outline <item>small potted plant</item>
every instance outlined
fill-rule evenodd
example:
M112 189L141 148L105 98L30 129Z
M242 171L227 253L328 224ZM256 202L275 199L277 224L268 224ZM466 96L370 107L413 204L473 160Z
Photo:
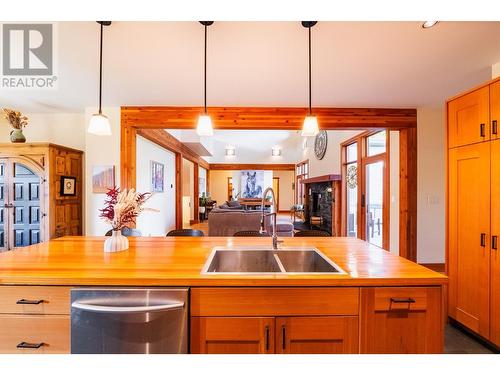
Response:
M120 191L116 186L112 189L109 189L106 196L104 209L101 209L100 217L106 222L112 226L112 234L110 238L106 239L104 246L104 252L115 252L128 249L129 245L128 238L122 235L121 230L126 227L133 227L136 223L136 219L141 212L145 210L143 207L144 203L151 197L151 193L138 193L133 189Z
M7 108L3 108L2 110L4 114L4 118L8 120L13 130L12 130L10 134L10 138L12 143L22 143L26 142L26 138L22 132L23 127L27 126L28 122L28 117L24 116L21 112L12 110Z

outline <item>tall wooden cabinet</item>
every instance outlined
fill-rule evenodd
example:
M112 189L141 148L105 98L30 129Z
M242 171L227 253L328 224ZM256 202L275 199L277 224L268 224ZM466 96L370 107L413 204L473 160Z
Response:
M66 235L81 235L83 220L82 216L83 190L83 152L55 144L41 143L28 143L24 144L0 144L0 252L45 241L49 239ZM72 177L76 179L75 195L62 195L60 190L62 176Z
M500 121L500 81L496 80L451 100L447 104L448 134L448 177L447 240L447 268L450 279L449 290L449 316L496 345L500 347L500 259L498 247L498 238L500 234L500 142L497 121Z

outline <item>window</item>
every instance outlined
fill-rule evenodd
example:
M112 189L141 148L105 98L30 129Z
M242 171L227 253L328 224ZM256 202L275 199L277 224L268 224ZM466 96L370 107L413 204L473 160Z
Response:
M367 156L372 156L387 152L386 151L387 136L386 131L382 131L374 134L366 138L367 142Z
M296 204L304 204L305 194L304 187L304 183L303 185L302 181L308 178L309 168L309 164L308 160L306 160L296 165Z
M357 160L358 158L358 143L356 142L346 146L346 162L344 168L345 168L346 184L346 198L347 231L346 235L350 237L358 237L358 224L357 226L358 217L357 213L358 209L358 172L357 174L358 166Z

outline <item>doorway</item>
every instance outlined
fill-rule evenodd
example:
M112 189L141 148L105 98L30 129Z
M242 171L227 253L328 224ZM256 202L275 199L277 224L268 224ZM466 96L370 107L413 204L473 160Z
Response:
M33 167L21 161L14 158L5 158L0 160L0 251L5 251L38 243L42 241L41 224L41 213L40 209L41 205L40 183L41 179Z
M276 208L279 212L279 200L280 182L280 178L278 177L273 177L273 190L275 193L276 203L275 201L276 207Z

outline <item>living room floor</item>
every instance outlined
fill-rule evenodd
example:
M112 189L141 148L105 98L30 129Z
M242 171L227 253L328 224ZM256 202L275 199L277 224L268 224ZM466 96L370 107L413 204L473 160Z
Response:
M204 220L202 223L194 224L188 227L188 228L193 229L197 229L203 231L203 234L204 232L205 236L208 236L208 220ZM281 219L290 219L290 213L280 213L276 216L278 216L278 220Z

